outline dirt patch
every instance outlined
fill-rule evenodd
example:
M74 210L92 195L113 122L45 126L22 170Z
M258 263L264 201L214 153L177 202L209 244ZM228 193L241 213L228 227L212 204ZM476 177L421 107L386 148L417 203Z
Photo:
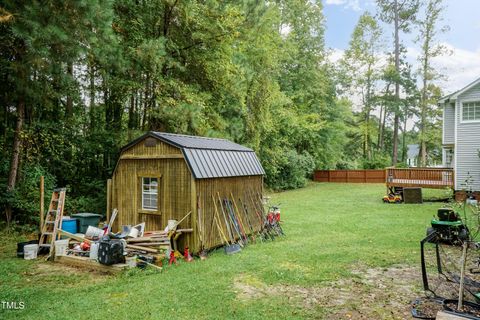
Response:
M243 300L263 298L270 296L284 297L296 305L309 309L320 308L328 312L328 318L335 319L405 319L410 318L411 301L422 294L420 286L420 270L414 267L406 266L396 266L389 268L377 268L373 269L364 267L356 268L352 277L326 283L321 287L305 287L294 285L267 285L253 275L243 274L238 276L235 280L234 285L238 298Z
M83 269L72 267L57 263L47 262L37 262L34 267L27 271L22 272L22 278L25 283L34 283L38 285L48 284L54 281L62 283L62 287L69 287L76 286L82 283L96 284L101 283L107 280L109 276L104 274L92 271L93 272L87 272Z

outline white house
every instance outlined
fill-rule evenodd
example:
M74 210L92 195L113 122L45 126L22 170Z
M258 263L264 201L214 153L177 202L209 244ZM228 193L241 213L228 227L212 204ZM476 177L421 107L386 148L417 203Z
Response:
M470 176L472 189L475 191L480 191L480 159L479 155L480 145L480 78L465 87L440 99L439 106L443 108L443 166L454 168L455 172L455 190L461 190L466 188L465 182Z
M407 165L410 167L418 167L419 165L418 161L419 159L419 153L420 149L418 144L410 144L408 145L407 146Z

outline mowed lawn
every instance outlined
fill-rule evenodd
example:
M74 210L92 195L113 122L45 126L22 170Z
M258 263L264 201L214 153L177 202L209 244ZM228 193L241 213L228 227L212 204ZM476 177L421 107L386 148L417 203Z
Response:
M55 264L41 261L26 261L15 258L15 242L4 235L0 241L0 301L23 301L26 306L24 310L0 310L0 319L188 319L277 319L328 318L332 308L319 304L307 307L290 295L274 293L275 288L303 288L307 290L327 286L333 281L354 277L358 266L370 268L398 265L417 265L419 261L419 244L431 219L440 203L426 203L421 205L383 204L381 200L386 188L381 184L343 184L311 183L308 187L298 190L272 194L272 203L281 203L283 226L286 236L272 241L248 246L239 254L227 256L220 250L211 254L207 260L167 267L160 273L153 271L134 271L115 276L106 276L70 268L59 267ZM242 290L243 285L265 288L263 294Z

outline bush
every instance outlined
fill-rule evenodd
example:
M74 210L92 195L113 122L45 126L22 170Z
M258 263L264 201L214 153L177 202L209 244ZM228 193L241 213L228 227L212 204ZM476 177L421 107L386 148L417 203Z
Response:
M363 160L361 165L363 169L383 169L391 165L391 160L389 156L382 155L384 156L378 156L374 159L369 160L365 159Z
M13 221L22 224L36 224L39 222L40 202L39 182L41 176L44 176L45 188L45 200L47 205L49 200L48 196L53 190L55 183L55 178L41 166L36 164L25 164L19 173L19 179L13 192L7 192L7 181L0 181L0 203L3 208L9 204L13 209Z
M282 150L277 152L269 152L269 154L262 157L262 161L266 174L266 182L268 186L274 190L284 190L304 187L308 177L312 172L315 166L314 158L309 153L299 154L294 150Z

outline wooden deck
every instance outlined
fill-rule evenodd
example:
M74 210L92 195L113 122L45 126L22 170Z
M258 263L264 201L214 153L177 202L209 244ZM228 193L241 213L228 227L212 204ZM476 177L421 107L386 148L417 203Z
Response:
M386 182L387 188L404 187L410 187L433 188L437 189L450 188L454 189L454 170L450 168L407 168L403 169L397 168L386 168Z

